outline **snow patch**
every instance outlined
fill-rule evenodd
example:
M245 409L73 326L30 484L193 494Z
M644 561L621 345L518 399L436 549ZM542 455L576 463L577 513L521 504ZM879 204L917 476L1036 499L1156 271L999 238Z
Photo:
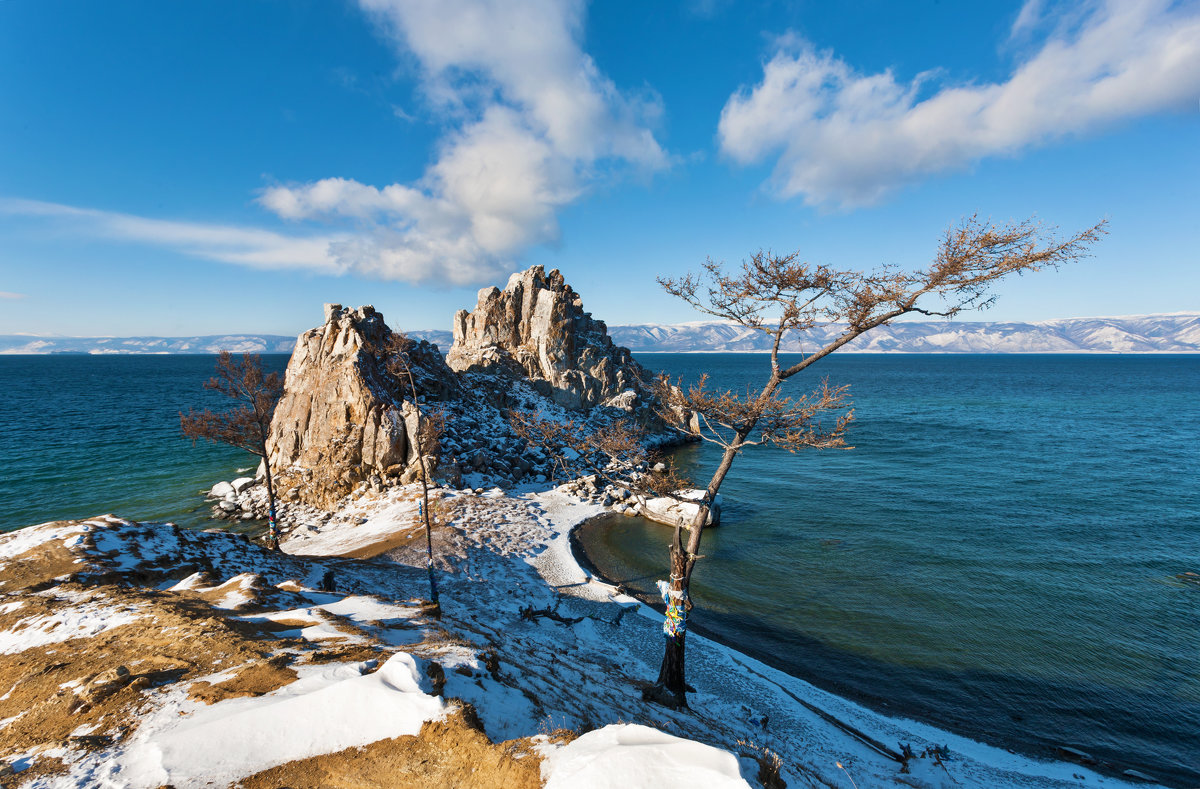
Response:
M418 734L423 723L443 715L443 701L421 691L416 661L407 653L398 652L372 674L370 663L336 664L308 672L296 682L261 697L230 699L208 707L178 701L141 727L130 746L106 765L105 785L119 787L173 785L178 788L223 785L280 764L400 736Z
M78 603L51 614L29 617L19 620L13 628L0 632L0 654L16 654L32 648L65 641L76 638L89 638L138 620L141 616L132 608L86 603Z
M629 724L614 724L587 733L565 746L559 747L544 745L539 748L543 756L542 775L546 789L693 789L700 786L709 789L750 789L750 785L741 777L737 758L727 751L667 734L646 726Z

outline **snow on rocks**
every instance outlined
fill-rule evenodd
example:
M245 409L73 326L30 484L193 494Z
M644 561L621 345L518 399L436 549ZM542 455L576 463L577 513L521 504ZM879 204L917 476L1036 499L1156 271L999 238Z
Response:
M675 497L646 497L620 484L603 485L597 476L591 475L570 481L559 487L559 491L591 503L597 503L617 514L629 516L640 516L652 521L672 526L678 523L688 527L698 511L705 493L704 489L690 489L675 491ZM710 526L719 525L722 499L718 493L711 508L705 525ZM637 468L628 471L635 478L640 472Z
M672 526L680 523L689 527L699 511L700 503L706 493L702 488L676 492L683 500L666 497L651 498L645 501L642 513L647 519ZM721 512L722 497L719 493L715 498L706 521L706 526L719 525Z
M546 789L686 789L701 787L708 789L749 789L750 785L741 775L737 758L727 751L690 740L679 738L646 726L625 724L614 724L586 733L564 746L544 746L540 749L543 756L542 773Z
M298 528L285 535L284 550L297 555L321 555L326 556L351 554L404 532L418 527L418 498L414 489L395 488L380 497L364 501L351 501L318 528Z

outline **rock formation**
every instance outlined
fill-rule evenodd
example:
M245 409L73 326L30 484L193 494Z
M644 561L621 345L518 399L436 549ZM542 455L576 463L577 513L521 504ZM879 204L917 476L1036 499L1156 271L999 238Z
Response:
M453 319L454 341L446 361L457 372L481 372L528 379L535 389L563 407L577 411L604 405L630 411L647 399L643 382L649 382L648 372L633 360L629 350L611 343L605 324L584 311L580 297L567 285L558 269L546 274L541 266L513 274L503 290L493 287L480 290L475 311L460 310Z
M362 480L414 477L417 459L413 438L418 428L417 412L406 386L386 371L385 347L392 333L372 306L349 309L327 303L324 324L299 336L287 368L284 393L273 418L268 452L271 467L278 477L277 487L283 497L323 506L330 505ZM431 401L456 397L461 385L435 346L421 340L410 345L409 353L419 396Z
M389 367L393 334L372 306L350 309L326 304L324 324L299 336L287 369L284 392L272 422L268 453L280 501L293 510L305 504L328 508L361 485L376 488L415 480L422 464L455 484L508 485L523 480L545 482L557 473L552 455L517 438L509 422L509 408L532 410L555 419L578 418L594 431L629 415L650 430L652 443L668 443L673 436L657 416L654 397L644 383L649 374L607 336L606 325L583 311L581 300L557 272L536 267L512 276L505 289L484 289L475 312L460 311L455 317L455 342L446 360L428 341L410 342L407 354L425 417L438 409L445 418L438 457L418 458L414 440L420 425L408 380ZM255 487L240 491L235 481L229 490L213 488L214 513L221 518L246 519L259 513L262 495Z

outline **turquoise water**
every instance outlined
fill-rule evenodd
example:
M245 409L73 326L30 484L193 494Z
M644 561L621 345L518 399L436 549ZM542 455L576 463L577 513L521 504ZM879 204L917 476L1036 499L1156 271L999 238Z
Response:
M1200 784L1200 589L1175 583L1175 574L1200 570L1200 357L1099 356L844 356L829 357L813 370L834 384L850 384L856 412L847 451L748 450L738 458L723 488L724 525L706 532L692 588L699 609L691 622L799 677L889 712L917 717L988 742L1050 756L1059 744L1082 749L1122 769L1133 767L1183 787ZM591 561L605 574L647 594L663 572L668 527L618 516L588 527L579 537ZM688 380L707 370L717 386L744 387L763 379L767 356L646 355L640 361ZM676 456L704 482L716 463L716 448L693 445ZM820 379L788 382L801 388Z
M857 407L848 450L791 455L773 450L747 450L724 485L725 524L706 533L693 589L699 608L691 622L785 670L894 714L918 717L982 740L1049 756L1057 744L1078 747L1122 768L1134 767L1180 786L1200 785L1200 590L1172 583L1175 573L1200 570L1200 358L1147 356L842 356L825 359L814 371L850 386ZM49 520L112 512L138 519L170 519L187 526L212 526L201 491L258 463L243 451L186 441L179 435L178 412L192 406L222 408L222 398L200 388L213 368L213 357L0 356L0 531ZM581 534L590 556L608 575L645 590L662 574L667 530L637 519L620 518ZM645 365L689 378L709 370L718 385L742 386L759 380L767 360L761 355L642 355ZM678 457L700 472L713 466L709 447L688 447ZM270 356L267 365L282 370L287 357Z
M86 517L109 512L140 520L171 520L185 526L214 526L201 496L215 481L253 472L259 458L228 447L199 442L195 447L180 435L178 413L192 407L228 408L229 400L201 387L214 370L214 356L106 356L54 355L50 356L0 356L0 532L55 519ZM287 355L263 356L264 366L282 371Z

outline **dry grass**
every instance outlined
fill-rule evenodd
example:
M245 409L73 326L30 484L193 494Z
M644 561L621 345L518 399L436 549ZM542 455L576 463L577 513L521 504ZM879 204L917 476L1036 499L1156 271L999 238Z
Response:
M458 789L538 789L541 785L540 769L541 759L532 749L530 741L524 739L492 744L484 734L473 709L466 705L460 705L442 720L426 722L418 735L384 740L362 747L296 761L263 771L238 783L246 789L365 789L376 787L395 789L425 789L429 787L454 787Z

